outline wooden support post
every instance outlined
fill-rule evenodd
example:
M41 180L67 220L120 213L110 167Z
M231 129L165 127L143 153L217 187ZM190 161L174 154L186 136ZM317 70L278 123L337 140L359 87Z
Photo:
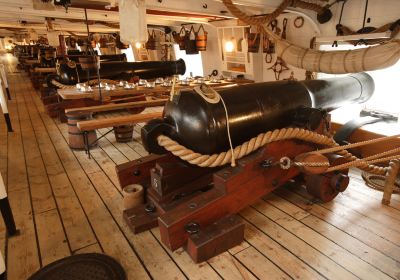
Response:
M5 70L4 64L0 64L0 71L1 79L3 80L5 88L8 98L8 100L11 100L11 96L9 90L8 82Z
M6 268L4 259L2 254L0 250L0 280L6 280Z
M12 236L18 234L18 229L17 231L14 219L9 202L6 191L6 188L2 177L0 172L0 210L3 217L7 232L9 236ZM1 263L0 266L1 268ZM1 275L1 270L0 273Z
M400 165L400 161L398 160L392 160L389 165L389 169L387 174L386 177L383 195L382 201L383 202L381 203L386 205L390 204L391 198L395 185L396 179L399 173Z
M5 98L1 83L2 83L0 78L0 103L3 113L7 126L8 132L13 132L13 131L9 115L8 110L6 98Z

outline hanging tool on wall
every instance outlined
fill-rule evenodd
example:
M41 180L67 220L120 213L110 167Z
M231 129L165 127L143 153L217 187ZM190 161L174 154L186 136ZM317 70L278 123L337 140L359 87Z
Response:
M299 28L301 28L304 24L304 18L301 16L297 16L299 17L296 17L293 23L294 27Z
M276 80L280 80L280 77L281 73L286 71L290 70L287 66L285 61L280 57L277 57L277 59L275 63L270 67L267 69L270 70L270 69L274 71L275 78Z
M285 18L283 20L283 29L281 37L282 39L286 39L287 35L286 31L287 27L288 20L289 19Z
M343 33L341 29L342 25L341 24L344 8L345 4L346 4L347 0L343 0L338 24L336 26L337 33L336 36L343 36ZM339 41L335 40L332 45L332 47L338 47L338 42ZM338 2L340 1L335 1Z

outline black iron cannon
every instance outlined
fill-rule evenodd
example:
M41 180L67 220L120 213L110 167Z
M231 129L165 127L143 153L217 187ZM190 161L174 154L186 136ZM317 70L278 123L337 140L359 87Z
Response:
M320 122L324 111L328 111L350 103L361 103L367 101L371 96L374 90L374 81L367 73L360 73L337 78L323 80L289 81L268 82L243 85L219 91L219 93L226 105L229 118L229 125L233 146L239 145L265 131L296 125L300 122L306 123L313 130ZM164 134L190 149L203 154L212 154L227 150L229 146L225 111L221 102L214 104L208 102L192 89L187 89L180 92L173 101L167 102L163 115L163 119L157 119L150 122L142 128L142 139L147 151L154 153L162 153L166 152L157 144L157 138L160 134Z
M101 78L120 79L128 80L134 76L139 76L140 78L147 79L171 76L177 74L184 74L186 70L185 62L181 59L174 61L155 61L133 62L109 61L100 61L100 66L99 73ZM91 79L97 79L97 71L92 69L90 70L84 70L80 63L68 62L70 63L61 63L58 69L57 77L51 77L62 83L71 85L75 84L79 81L82 82Z

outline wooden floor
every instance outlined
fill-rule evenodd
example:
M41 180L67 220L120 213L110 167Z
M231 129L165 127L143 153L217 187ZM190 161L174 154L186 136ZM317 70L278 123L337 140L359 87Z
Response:
M245 243L204 263L194 264L182 249L172 252L162 246L157 228L134 236L122 220L122 198L113 166L147 154L141 145L137 126L134 141L127 144L115 143L113 134L100 141L100 146L92 151L93 158L89 160L83 151L70 151L67 142L67 125L49 118L46 114L37 93L33 89L26 75L9 67L9 80L12 97L9 107L14 133L7 133L4 119L0 119L0 170L8 188L9 198L21 235L10 238L5 237L4 223L0 221L0 246L7 263L8 280L23 280L44 265L66 256L87 252L103 252L114 257L121 262L130 279L334 279L400 279L400 196L395 195L391 206L380 205L381 193L367 188L357 174L352 175L351 186L333 202L325 204L314 203L301 187L289 186L283 188L242 211L240 215L246 223Z

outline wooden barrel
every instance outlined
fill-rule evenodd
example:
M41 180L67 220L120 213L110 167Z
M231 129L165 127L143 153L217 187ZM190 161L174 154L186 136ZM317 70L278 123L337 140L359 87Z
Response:
M207 34L203 34L205 35L196 35L196 47L198 51L206 51L207 41Z
M74 113L68 113L66 114L67 118L68 129L69 139L69 145L71 149L85 149L84 137L84 133L79 130L77 126L77 122L92 119L92 115L91 113L87 113L85 114L73 112ZM88 135L88 141L89 145L93 146L94 141L98 140L97 139L96 131L95 130L87 131Z
M198 51L206 51L207 41L207 33L204 28L201 24L197 32L195 32L196 47ZM199 33L202 31L203 31L203 34Z
M115 126L114 129L115 137L117 142L128 142L132 140L133 136L133 125L122 125L120 126Z

